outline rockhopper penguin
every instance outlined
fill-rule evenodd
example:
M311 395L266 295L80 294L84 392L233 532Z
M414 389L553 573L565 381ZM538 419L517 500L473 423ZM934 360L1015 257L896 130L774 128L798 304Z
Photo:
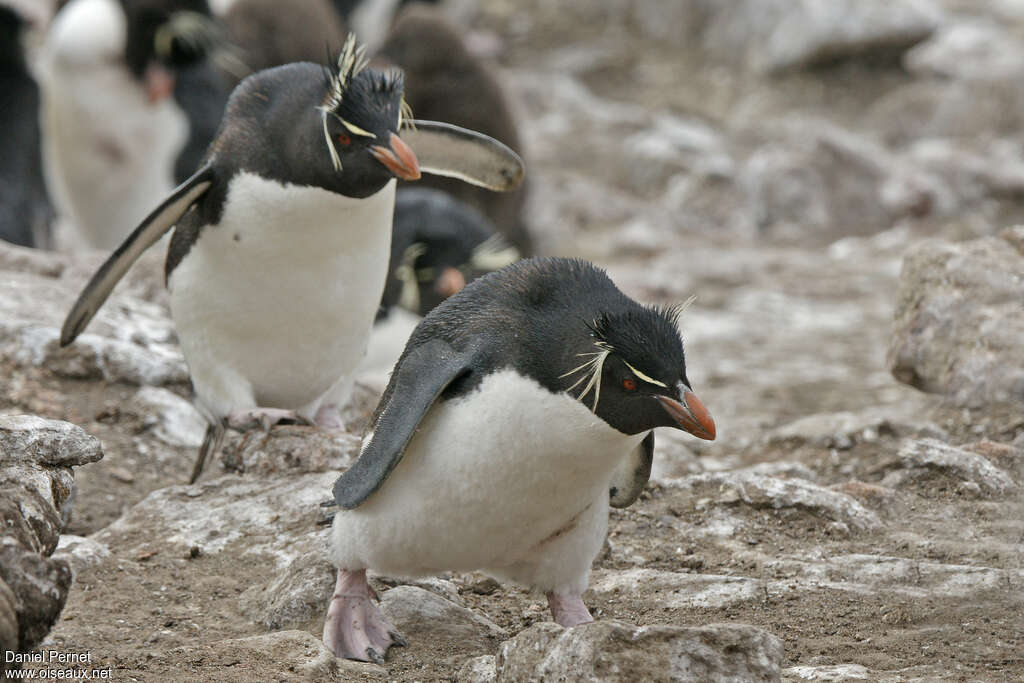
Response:
M368 568L394 576L422 576L440 572L480 570L545 592L555 622L568 627L593 620L580 597L606 533L609 505L627 506L638 497L650 474L656 427L677 427L705 440L715 438L715 423L689 384L675 310L640 305L620 292L603 271L582 260L548 258L524 260L478 279L429 313L411 336L376 411L357 460L335 483L334 498L340 509L333 520L329 557L339 569L322 639L337 656L380 662L390 646L403 641L375 606L365 573Z
M197 478L207 453L217 448L226 426L243 427L299 417L326 427L338 426L337 409L345 399L377 311L387 270L396 177L413 180L423 172L445 174L499 190L517 186L524 172L518 157L498 141L448 124L410 120L404 108L402 72L369 70L351 35L334 69L301 62L260 72L244 80L232 95L221 127L202 167L151 213L95 274L65 320L60 343L67 345L80 333L132 262L175 224L166 263L171 312L194 388L197 406L210 423L192 478ZM337 406L321 405L328 393Z

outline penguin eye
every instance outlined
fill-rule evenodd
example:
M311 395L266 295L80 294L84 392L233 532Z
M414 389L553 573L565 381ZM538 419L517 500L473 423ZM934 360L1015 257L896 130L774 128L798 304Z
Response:
M637 385L636 381L630 378L623 379L623 388L626 390L631 392L637 390Z
M337 142L343 146L347 146L351 143L351 139L349 135L345 133L339 133L336 137Z

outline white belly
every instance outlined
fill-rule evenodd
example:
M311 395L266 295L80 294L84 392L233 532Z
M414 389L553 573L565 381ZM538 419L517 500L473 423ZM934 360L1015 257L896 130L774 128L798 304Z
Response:
M242 172L232 180L220 224L203 228L200 238L170 276L169 287L172 314L201 408L212 418L256 406L298 409L317 401L337 380L356 371L384 288L388 262L395 187L393 180L372 197L357 200L316 188L285 185Z
M48 34L41 67L43 155L47 182L60 212L76 227L83 246L112 250L174 187L173 164L188 138L188 120L171 97L153 105L148 101L142 84L130 76L123 59L125 35L124 16L116 0L74 0L59 13Z
M339 567L364 568L400 575L423 575L448 570L501 569L539 560L543 542L589 513L594 520L581 532L600 535L596 545L588 544L595 553L606 530L608 485L615 466L641 441L645 434L627 436L612 428L566 394L554 394L512 372L504 371L488 376L473 395L434 406L422 422L405 455L383 486L356 510L339 512L333 525L331 558ZM594 556L581 558L584 574ZM464 408L472 401L473 416Z

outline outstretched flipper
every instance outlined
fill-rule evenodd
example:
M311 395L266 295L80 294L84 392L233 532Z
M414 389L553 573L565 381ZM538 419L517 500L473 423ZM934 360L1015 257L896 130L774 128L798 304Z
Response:
M384 399L386 404L373 426L373 434L356 461L336 482L333 489L335 501L343 509L354 509L377 490L400 461L419 424L437 398L450 383L470 370L475 350L457 351L442 339L436 338L405 352L398 362Z
M178 221L206 192L213 183L214 175L211 165L207 164L174 190L168 198L144 219L141 223L109 257L97 271L83 290L66 318L61 330L60 345L67 346L82 332L105 301L114 287L143 252L174 226Z
M412 148L417 158L421 172L459 179L470 184L501 192L515 190L522 182L525 172L521 158L506 145L484 134L446 123L422 120L414 120L401 130L402 140Z
M623 461L616 469L611 480L610 495L610 506L617 508L624 508L629 506L637 500L649 480L653 462L654 444L654 433L652 430L643 440Z

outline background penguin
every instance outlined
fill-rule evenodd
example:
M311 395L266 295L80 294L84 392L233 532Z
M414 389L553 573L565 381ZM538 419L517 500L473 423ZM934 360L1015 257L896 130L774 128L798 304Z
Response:
M192 479L198 476L207 453L216 449L227 425L243 428L256 421L267 425L298 416L327 427L338 426L337 408L346 399L383 291L388 259L396 177L413 180L423 171L450 174L496 189L514 187L522 177L521 161L506 147L487 137L441 123L403 120L402 73L367 69L351 35L334 70L304 62L260 72L244 80L232 95L220 131L203 166L146 219L96 273L65 320L60 343L67 345L80 333L132 262L176 223L166 262L171 312L192 379L197 406L210 423ZM322 405L328 395L337 405Z
M0 135L4 141L0 164L0 239L22 246L49 247L52 212L42 173L39 122L39 89L28 67L24 39L33 22L38 25L46 20L38 6L33 16L22 13L33 8L23 2L14 4L0 1Z
M329 556L339 570L323 633L324 643L338 656L379 662L390 645L403 642L373 603L364 572L369 568L398 577L477 569L545 591L554 620L567 627L593 620L582 600L591 565L605 538L610 497L620 506L634 501L649 476L656 427L677 427L706 440L715 438L715 423L690 388L675 310L641 306L618 291L604 272L581 260L532 258L480 278L430 312L413 334L383 395L357 461L336 481L334 499L342 509L334 517Z
M438 190L409 186L397 191L388 274L380 308L358 374L359 381L378 392L383 391L393 368L412 332L423 316L445 299L455 294L476 277L505 266L519 259L518 251L505 243L488 219L475 209Z
M57 210L72 223L83 245L110 250L179 182L193 173L218 124L229 91L207 59L220 37L205 0L71 0L55 17L44 48L42 73L44 170Z
M280 0L235 0L219 13L226 28L229 42L239 50L238 57L246 70L245 74L289 63L304 61L323 62L329 53L337 53L346 35L340 17L328 0L290 0L285 11Z
M393 22L396 15L406 6L413 3L438 5L440 0L332 0L332 4L340 17L357 35L363 44L372 49L377 47L385 37Z
M468 51L457 29L445 20L440 10L428 5L411 3L400 13L389 35L376 54L378 62L395 64L405 70L409 84L405 97L418 117L448 122L481 132L504 142L517 151L521 149L519 133L506 98L499 84L479 59ZM442 178L430 178L423 185L442 190L476 208L491 220L499 232L525 256L533 253L532 240L522 218L526 187L513 192L495 195Z

